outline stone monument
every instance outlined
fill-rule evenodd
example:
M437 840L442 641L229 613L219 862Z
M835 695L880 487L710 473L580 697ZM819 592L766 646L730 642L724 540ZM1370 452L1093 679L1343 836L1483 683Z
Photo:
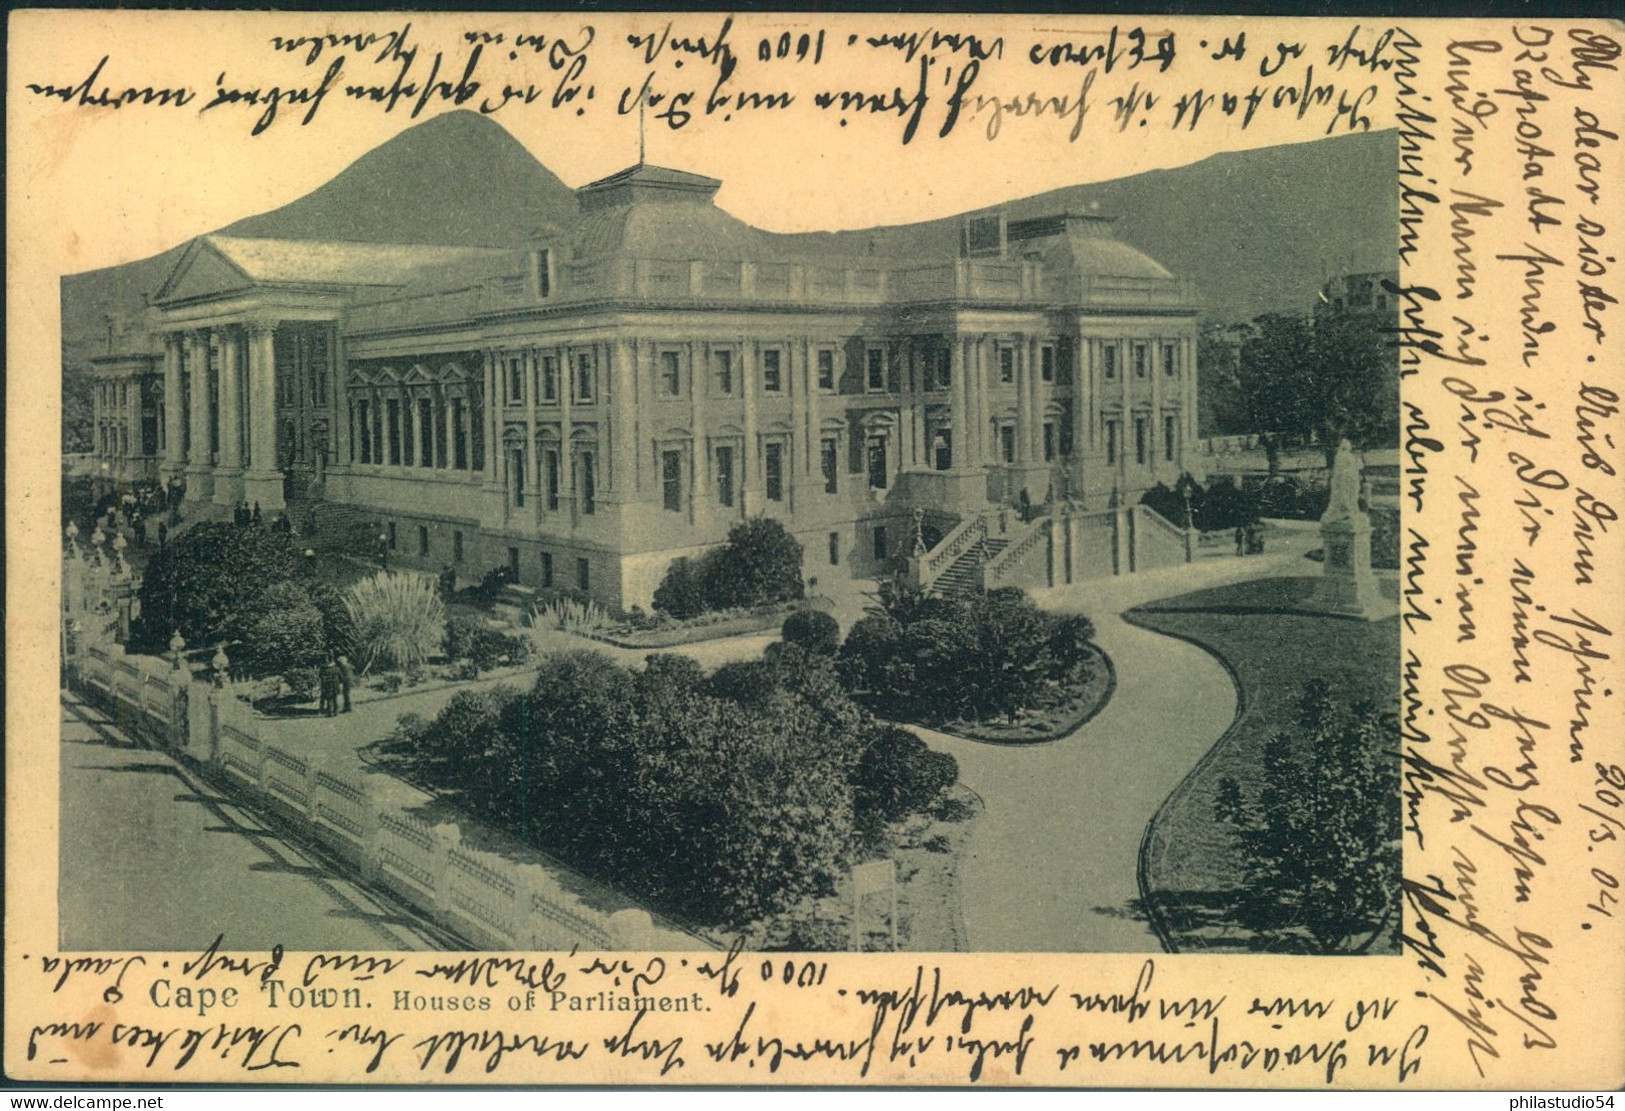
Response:
M1371 526L1368 516L1360 507L1361 467L1347 439L1340 444L1332 469L1329 504L1320 524L1324 555L1323 577L1309 604L1320 611L1372 620L1391 615L1393 608L1382 597L1371 567Z

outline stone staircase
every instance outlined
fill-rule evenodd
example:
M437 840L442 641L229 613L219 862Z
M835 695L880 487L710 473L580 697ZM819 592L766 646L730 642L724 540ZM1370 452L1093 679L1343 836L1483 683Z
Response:
M295 510L290 506L291 517L303 538L324 551L333 551L368 558L377 557L380 526L375 511L352 505L318 500L309 502Z
M981 566L995 557L1004 550L1008 543L1005 538L989 536L964 552L936 579L932 586L932 592L951 597L960 597L979 592L982 588Z
M507 583L497 596L492 607L492 616L516 628L528 626L536 598L536 592L533 588L517 583Z

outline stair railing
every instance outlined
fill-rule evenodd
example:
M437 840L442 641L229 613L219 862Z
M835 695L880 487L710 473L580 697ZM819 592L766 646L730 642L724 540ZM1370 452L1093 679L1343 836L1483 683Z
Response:
M966 552L982 544L988 536L988 521L985 513L975 513L968 517L947 534L937 546L924 555L910 561L917 566L915 577L917 585L924 590L930 590L941 576Z
M1039 544L1047 540L1052 521L1051 517L1040 517L1030 522L1018 525L1010 534L1010 540L1006 547L982 566L983 589L996 588L1012 577L1023 561Z

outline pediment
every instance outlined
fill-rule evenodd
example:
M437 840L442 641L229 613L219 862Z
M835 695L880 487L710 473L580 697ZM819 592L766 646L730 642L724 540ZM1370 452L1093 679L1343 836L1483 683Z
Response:
M155 298L159 304L175 303L214 298L244 292L253 288L253 281L205 238L194 240L178 261Z

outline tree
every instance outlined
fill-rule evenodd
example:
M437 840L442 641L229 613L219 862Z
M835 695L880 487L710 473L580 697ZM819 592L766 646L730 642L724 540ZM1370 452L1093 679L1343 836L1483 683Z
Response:
M713 610L801 599L805 593L801 572L803 549L778 519L758 517L732 526L725 544L708 556L704 576L708 606Z
M1397 367L1378 325L1367 318L1329 314L1315 318L1270 314L1259 317L1241 332L1237 370L1238 387L1250 432L1282 433L1303 442L1316 435L1330 458L1344 437L1360 448L1397 440L1398 392Z
M655 609L679 620L686 620L705 612L707 605L706 593L699 565L688 557L678 557L668 567L653 596L652 604Z
M1239 911L1244 924L1279 946L1306 946L1321 954L1342 951L1382 930L1394 912L1401 867L1397 735L1394 721L1369 705L1347 706L1336 702L1323 682L1306 687L1294 731L1278 733L1265 747L1259 791L1249 799L1234 778L1221 779L1216 815L1235 831L1247 895Z
M258 676L281 674L296 668L314 668L322 663L329 648L324 616L304 584L286 581L272 584L262 593L257 604L258 613L249 623L241 644L231 655L238 667L249 675Z
M782 626L781 634L784 643L797 645L814 654L833 657L837 653L840 643L840 629L838 621L831 615L818 610L800 610L787 617Z
M199 522L151 557L138 594L142 613L132 629L132 645L136 650L159 655L166 651L171 636L178 630L190 646L199 647L221 643L250 645L255 626L266 613L265 593L278 584L297 584L308 596L315 583L289 537L269 530L240 528L223 522Z

